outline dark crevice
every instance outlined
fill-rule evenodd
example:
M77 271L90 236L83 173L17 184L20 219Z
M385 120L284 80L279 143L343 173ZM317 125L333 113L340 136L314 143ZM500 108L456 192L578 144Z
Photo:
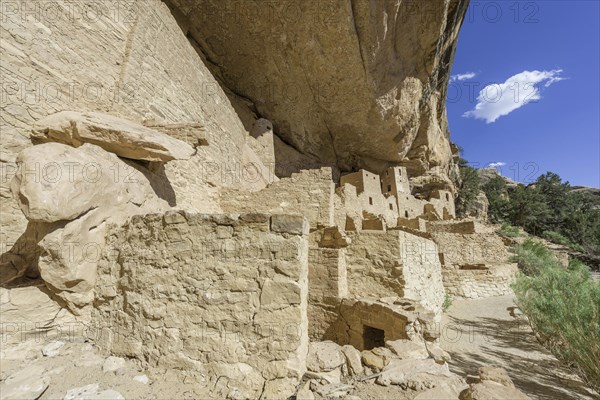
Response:
M368 78L367 67L364 56L360 38L360 31L358 27L356 22L356 18L357 12L355 2L354 0L350 0L350 5L351 17L355 33L356 33L357 44L359 51L363 68L363 70L365 77L365 82L368 82Z

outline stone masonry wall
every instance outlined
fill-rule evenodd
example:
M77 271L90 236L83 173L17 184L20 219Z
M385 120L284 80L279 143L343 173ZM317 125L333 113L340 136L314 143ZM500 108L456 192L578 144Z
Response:
M502 264L507 262L510 256L508 249L501 236L494 233L475 233L469 234L442 232L435 232L431 232L433 240L437 243L440 253L442 253L442 262L444 266L474 264Z
M434 242L426 238L417 236L410 233L395 229L384 232L366 232L351 235L352 242L347 250L348 286L349 295L355 298L396 296L414 299L436 314L440 313L444 298L444 292L437 246Z
M304 217L260 214L224 215L192 214L171 211L163 215L157 214L135 217L122 228L113 228L108 241L110 249L100 262L93 323L98 329L94 341L107 352L136 359L152 372L180 375L212 388L213 396L220 398L272 398L288 398L304 372L308 342L307 327L308 226Z
M304 215L308 218L311 229L316 229L320 226L325 227L332 226L334 222L333 210L334 206L334 190L335 186L332 180L332 168L326 167L321 169L307 170L292 174L290 178L282 179L271 184L266 188L257 192L245 192L234 190L221 190L220 207L226 212L259 212L297 214Z
M507 264L503 265L494 265L484 269L461 269L457 268L443 269L443 278L446 291L451 295L469 298L483 298L495 296L499 296L513 293L511 286L514 283L518 268L516 264Z
M514 281L517 271L516 264L509 264L510 254L509 249L506 245L503 238L494 232L490 232L474 223L470 222L464 222L454 226L441 223L428 224L427 228L431 233L433 239L438 245L442 262L444 287L449 294L463 297L472 298L496 296L512 293L510 286ZM470 233L457 233L459 232L472 232Z
M433 312L437 315L441 312L444 299L444 289L442 277L442 269L439 258L438 251L436 244L431 240L400 230L398 231L403 267L403 275L405 284L404 297L415 300Z
M346 249L320 248L316 247L309 250L309 310L308 314L309 322L309 337L313 340L321 340L327 336L329 327L338 317L340 300L348 295L348 287L346 261Z

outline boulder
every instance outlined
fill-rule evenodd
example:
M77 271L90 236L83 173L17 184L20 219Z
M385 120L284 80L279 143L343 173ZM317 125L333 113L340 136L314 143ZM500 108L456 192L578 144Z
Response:
M315 397L313 393L310 389L310 385L308 381L307 383L298 390L296 394L296 400L315 400Z
M49 343L42 348L42 354L46 357L54 357L60 354L60 350L65 344L65 342L61 341L54 341Z
M84 325L77 325L76 319L68 310L57 303L52 297L52 292L43 283L10 289L0 288L0 292L6 299L0 306L0 313L2 321L2 343L24 343L31 339L36 340L58 338L68 332L73 340L73 335L83 337ZM40 354L40 348L36 353Z
M481 381L491 381L496 382L508 387L514 388L514 384L512 380L505 369L499 367L489 366L484 366L479 368L478 372Z
M530 400L530 397L529 397L514 387L505 386L499 383L492 381L484 381L475 384L471 384L469 388L460 393L460 400L487 400L491 399L498 400Z
M40 275L54 294L63 299L73 313L82 314L81 309L92 302L97 264L104 249L107 226L112 223L122 223L131 215L163 211L169 208L168 203L157 195L149 178L150 172L143 167L127 163L97 146L88 143L76 148L57 143L45 143L25 150L17 156L20 169L13 179L12 190L24 214L29 220L28 235L35 236L41 250L38 265ZM27 169L37 165L39 175L30 175ZM44 174L44 166L53 166Z
M307 371L304 376L308 378L323 384L331 384L340 383L342 378L341 368L337 368L327 372L317 372Z
M36 122L33 128L32 139L38 142L56 142L78 147L85 143L94 144L121 157L138 160L165 162L173 160L189 159L196 151L188 144L158 131L112 115L96 112L61 111L46 117Z
M441 365L436 363L433 359L419 360L403 359L405 360L392 360L383 370L376 382L381 385L401 385L404 389L408 387L415 390L421 390L434 387L438 385L438 383L456 377L449 370L447 364Z
M130 203L140 206L156 196L147 177L132 166L128 165L113 154L109 153L94 145L85 144L78 148L56 143L49 143L27 148L17 156L18 171L11 184L12 192L26 218L30 221L49 222L70 221L94 209L109 208L122 203Z
M383 369L385 365L385 360L383 356L375 354L372 350L364 350L361 354L362 361L364 365L371 368L379 371Z
M309 349L307 359L307 367L309 371L318 372L328 372L338 368L344 364L346 359L339 345L330 341L323 342L311 342L309 345Z
M530 398L516 388L512 380L509 376L505 369L499 367L489 366L479 367L478 373L479 373L480 382L472 384L466 389L460 393L460 400L481 400L486 399L509 400L526 400Z

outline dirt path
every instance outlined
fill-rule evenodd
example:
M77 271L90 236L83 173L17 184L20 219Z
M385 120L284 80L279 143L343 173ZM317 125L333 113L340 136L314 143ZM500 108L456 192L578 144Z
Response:
M484 365L497 365L506 369L517 387L533 399L559 399L563 400L600 399L598 395L585 387L579 378L559 363L555 357L538 343L526 320L511 317L509 308L514 306L514 296L509 295L484 299L469 300L456 298L442 321L442 347L451 354L450 370L460 374L477 375L477 369Z

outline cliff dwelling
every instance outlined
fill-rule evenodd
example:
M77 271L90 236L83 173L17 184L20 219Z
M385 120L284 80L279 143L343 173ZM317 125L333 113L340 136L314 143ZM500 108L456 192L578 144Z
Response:
M316 400L333 398L466 399L493 379L501 399L525 398L502 369L483 370L475 382L450 366L451 355L441 348L441 324L448 298L483 299L510 294L518 266L510 260L509 243L480 217L459 218L456 205L460 180L458 152L450 142L445 104L457 37L469 2L464 0L431 1L430 10L406 1L269 2L193 0L150 0L126 2L49 0L45 2L2 1L2 95L0 304L2 342L0 384L3 398L125 399L180 398ZM57 88L55 97L32 99L32 87Z

